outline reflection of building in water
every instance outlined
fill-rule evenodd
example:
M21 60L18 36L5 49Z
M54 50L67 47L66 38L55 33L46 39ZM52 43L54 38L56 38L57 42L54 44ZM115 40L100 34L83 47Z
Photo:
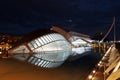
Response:
M56 67L62 64L71 54L71 46L67 40L60 34L56 32L48 30L42 30L40 31L36 31L29 34L23 37L23 38L17 46L13 48L10 51L9 49L9 54L13 55L16 58L22 60L29 60L27 61L35 65L43 67L48 67L48 68L52 67Z

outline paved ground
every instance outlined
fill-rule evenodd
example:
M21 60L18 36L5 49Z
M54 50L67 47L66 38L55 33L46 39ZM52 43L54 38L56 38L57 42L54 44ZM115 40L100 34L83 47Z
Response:
M25 62L23 62L13 59L1 59L0 62L0 80L85 80L88 75L94 67L95 63L96 65L98 61L99 61L101 57L99 56L102 54L98 53L95 53L91 52L91 53L75 61L70 62L68 61L66 62L61 66L57 68L53 69L47 69L38 67Z

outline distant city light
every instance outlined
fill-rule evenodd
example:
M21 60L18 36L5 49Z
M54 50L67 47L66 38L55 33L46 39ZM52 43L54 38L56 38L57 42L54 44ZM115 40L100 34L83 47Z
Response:
M94 70L91 72L95 73L97 71Z
M91 78L94 76L90 75L88 77L89 79L93 79Z
M1 52L0 52L1 55L3 53Z
M100 66L99 62L98 65L99 66Z

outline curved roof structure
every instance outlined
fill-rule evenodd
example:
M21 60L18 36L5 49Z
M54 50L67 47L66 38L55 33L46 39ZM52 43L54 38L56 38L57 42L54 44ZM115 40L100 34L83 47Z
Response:
M20 42L16 44L15 47L22 44L29 42L33 40L34 40L34 39L47 34L53 33L57 33L57 32L47 29L43 29L39 30L33 31L29 33L24 35L23 37L22 35L22 39L19 41Z
M22 60L26 60L31 63L38 66L45 67L49 68L54 67L60 66L71 54L72 51L71 46L67 40L60 34L54 31L48 30L39 30L34 32L33 32L24 36L23 38L17 46L10 50L9 49L9 54L11 54L16 58Z

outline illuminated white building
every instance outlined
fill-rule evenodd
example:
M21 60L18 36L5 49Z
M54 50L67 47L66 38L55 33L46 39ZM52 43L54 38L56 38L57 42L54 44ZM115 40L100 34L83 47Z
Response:
M71 31L67 32L64 30L56 26L53 26L51 29L63 35L71 45L72 47L72 53L69 58L69 60L74 60L79 58L83 56L88 54L91 50L91 48L92 48L90 44L92 43L92 41L88 35L81 34L76 32Z
M89 36L82 34L74 32L69 32L69 33L71 36L69 39L71 43L74 47L72 47L72 54L70 58L70 60L74 60L79 58L83 56L88 54L88 52L89 54L92 48L91 44L92 42L92 41Z
M31 63L38 66L49 68L60 66L71 54L72 51L71 46L67 40L60 34L56 32L49 30L43 30L39 31L33 32L23 37L23 38L19 44L20 45L18 45L14 48L10 50L9 49L9 54L13 55L16 58L22 60L26 60Z
M38 66L49 68L51 68L59 66L67 59L71 60L75 60L75 59L87 54L91 49L91 47L89 43L88 43L91 39L87 36L82 34L83 35L78 35L67 32L62 29L57 27L54 27L50 29L52 30L46 30L36 31L29 34L23 37L21 41L13 48L9 50L9 54L10 54L16 58L20 60L27 60L28 62ZM88 42L86 42L87 40Z

